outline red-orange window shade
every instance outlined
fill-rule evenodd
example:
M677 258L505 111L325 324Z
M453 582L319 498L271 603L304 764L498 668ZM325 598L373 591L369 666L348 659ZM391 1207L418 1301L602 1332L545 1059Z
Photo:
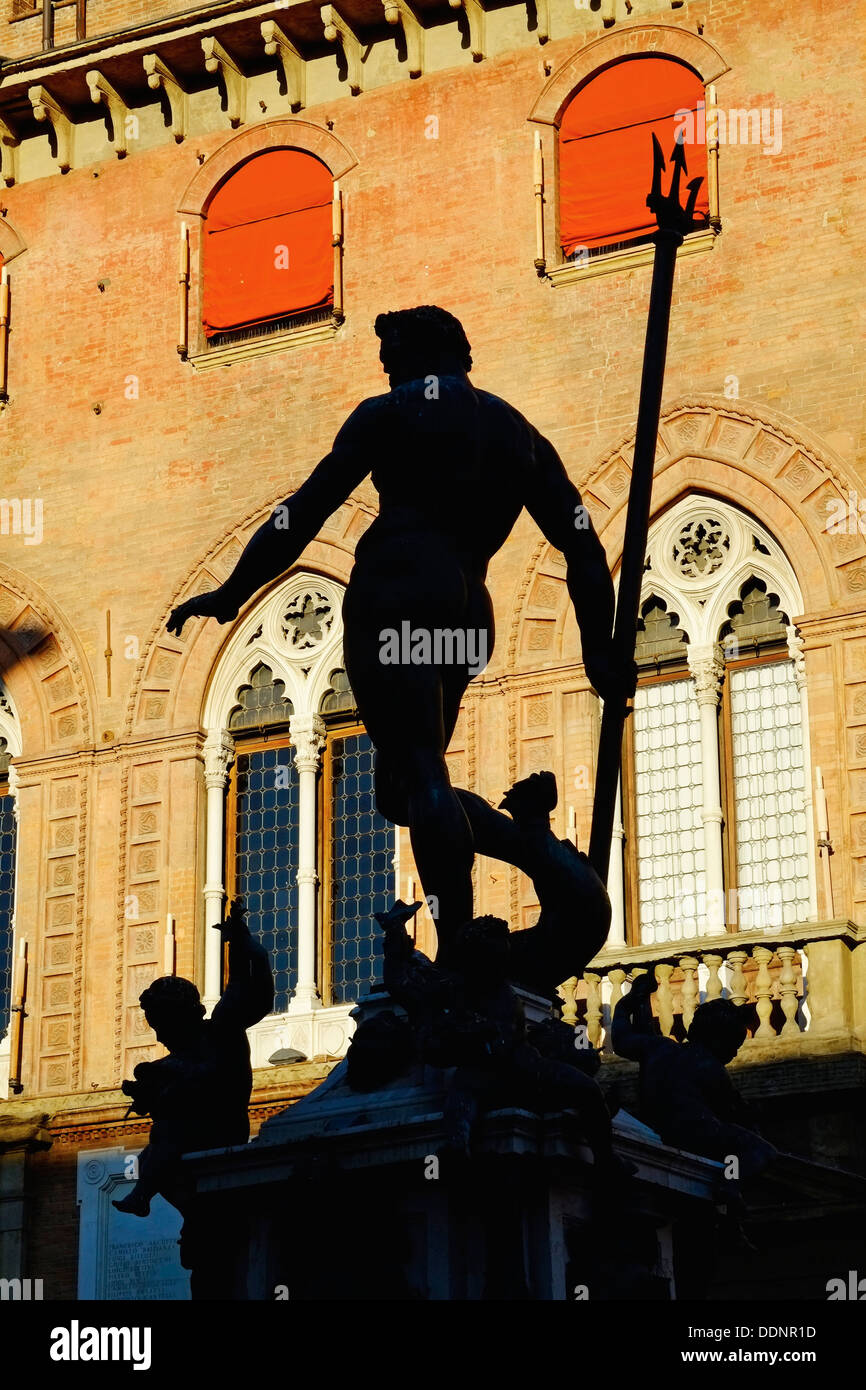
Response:
M301 151L286 149L259 154L240 167L219 189L208 206L205 222L203 320L207 337L303 313L333 302L332 200L334 180L322 161Z
M601 71L576 93L565 110L559 132L559 175L560 241L566 258L581 246L590 249L641 240L656 229L646 204L652 177L652 134L656 133L667 161L685 121L675 113L687 110L694 114L684 143L689 178L703 177L695 215L704 222L708 218L707 159L703 119L697 120L698 104L705 102L703 81L690 69L670 58L656 56L631 58Z

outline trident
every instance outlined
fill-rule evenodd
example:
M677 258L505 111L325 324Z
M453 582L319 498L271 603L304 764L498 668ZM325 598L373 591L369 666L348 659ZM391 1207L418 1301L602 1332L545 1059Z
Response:
M661 176L666 164L657 137L653 134L653 181L646 203L656 219L658 229L653 237L655 248L632 469L613 637L614 669L627 670L634 655L649 522L653 475L667 347L676 251L693 227L695 206L702 178L690 180L685 208L680 206L680 179L687 170L684 146L678 137L671 157L672 173L669 194L662 194ZM625 719L631 709L631 698L624 697L605 701L600 732L589 853L589 861L603 881L607 881Z

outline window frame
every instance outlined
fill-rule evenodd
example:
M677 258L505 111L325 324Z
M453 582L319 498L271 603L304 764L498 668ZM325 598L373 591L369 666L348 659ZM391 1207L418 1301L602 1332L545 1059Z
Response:
M546 276L553 286L563 286L602 275L629 270L654 263L655 246L651 239L620 248L600 251L585 260L575 261L564 260L561 241L561 204L560 131L562 118L570 102L612 63L600 63L575 85L564 102L553 126L553 198L547 197L542 184L542 202L553 204L553 213L546 220L549 227L552 223L553 251L550 264L535 262L537 272ZM678 257L709 252L723 229L719 208L718 137L707 141L707 188L709 203L709 217L707 225L686 235L676 253ZM705 110L716 104L714 85L679 55L660 49L629 53L621 61L626 62L646 57L669 58L690 69L703 85Z
M772 665L791 660L786 644L780 638L777 642L759 644L758 650L751 655L724 661L724 671L717 717L723 822L722 827L722 847L724 882L726 897L726 919L731 903L734 907L728 927L730 934L739 933L739 884L737 870L737 827L734 796L733 738L730 684L727 678L729 672L765 665Z

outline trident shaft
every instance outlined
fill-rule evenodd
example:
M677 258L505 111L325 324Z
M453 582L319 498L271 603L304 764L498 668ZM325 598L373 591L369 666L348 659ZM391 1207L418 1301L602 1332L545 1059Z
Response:
M669 194L662 194L661 177L666 165L658 140L653 133L653 179L647 205L656 218L655 248L631 479L613 637L613 658L616 670L628 671L634 655L650 513L653 474L667 347L676 252L694 223L694 211L702 178L693 179L687 184L688 196L685 207L680 206L680 178L687 170L684 146L678 141L671 156L672 172ZM590 863L602 879L607 881L624 724L631 707L628 691L620 699L610 698L605 702L600 733L589 854Z

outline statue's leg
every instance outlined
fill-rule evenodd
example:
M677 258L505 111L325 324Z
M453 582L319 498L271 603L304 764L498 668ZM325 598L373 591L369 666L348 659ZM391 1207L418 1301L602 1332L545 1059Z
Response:
M377 807L386 818L409 827L413 854L426 897L431 898L439 941L439 961L443 959L456 932L473 914L471 873L475 850L469 820L450 782L444 753L453 728L452 692L468 684L469 674L459 668L407 660L387 661L382 660L382 630L400 630L399 613L385 616L368 587L350 589L344 604L344 650L347 672L361 717L377 751ZM446 668L449 692L447 717L443 673ZM448 615L453 628L458 626L456 617Z

